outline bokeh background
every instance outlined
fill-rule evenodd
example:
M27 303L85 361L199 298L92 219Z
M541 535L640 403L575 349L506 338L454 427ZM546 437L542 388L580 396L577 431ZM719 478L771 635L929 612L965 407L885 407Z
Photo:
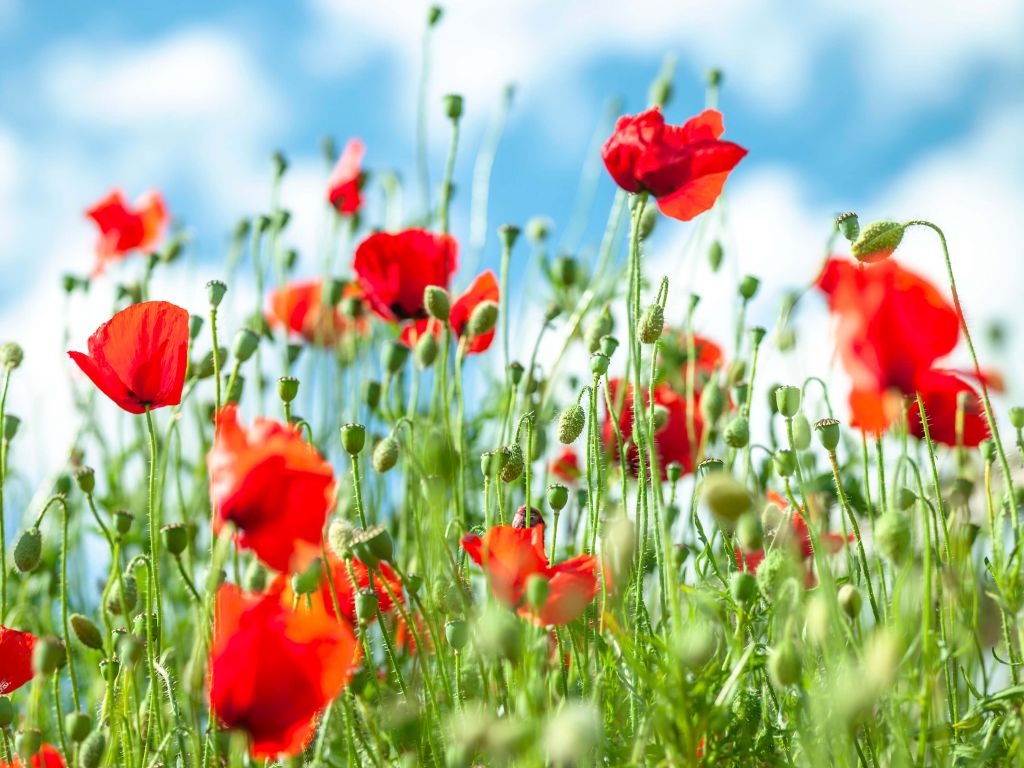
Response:
M728 345L737 276L752 272L764 281L751 315L771 327L782 291L812 281L836 212L856 209L864 222L883 217L932 219L947 230L969 319L980 333L998 320L1011 330L1003 356L986 341L980 351L1001 366L1012 389L1022 348L1013 330L1024 321L1024 237L1024 3L1014 0L963 2L861 0L670 2L450 0L435 34L428 104L431 169L438 182L449 137L440 96L453 91L466 97L464 138L456 170L455 234L469 243L468 191L476 154L495 120L507 84L516 90L493 169L483 267L498 263L494 226L545 214L555 222L555 242L572 249L601 229L614 188L597 162L594 138L616 97L626 111L639 111L666 54L676 56L676 89L668 114L677 123L703 107L705 72L715 66L726 72L721 101L728 137L751 150L731 179L725 204L727 264L711 278L689 225L662 219L650 250L651 269L672 277L669 319L679 321L691 290L703 295L699 324ZM174 218L190 230L189 269L157 290L197 312L205 310L203 282L220 274L230 233L239 217L265 211L269 204L270 154L281 149L291 161L282 200L294 215L288 239L304 255L299 274L315 272L325 213L321 137L364 139L369 171L396 170L414 185L416 96L427 4L411 0L307 0L288 3L190 0L161 4L0 0L0 336L23 344L28 357L12 391L11 409L31 426L19 459L44 471L62 463L72 417L62 335L67 320L76 349L108 314L115 282L134 278L137 265L112 270L84 297L65 303L59 281L63 273L85 274L92 265L95 234L82 210L117 185L132 198L151 187L163 190ZM768 361L768 374L795 380L833 369L826 316L815 298L800 310L800 352ZM910 233L901 260L942 280L938 244L924 231ZM577 205L581 178L600 173L592 208ZM513 319L513 328L536 328L539 304Z

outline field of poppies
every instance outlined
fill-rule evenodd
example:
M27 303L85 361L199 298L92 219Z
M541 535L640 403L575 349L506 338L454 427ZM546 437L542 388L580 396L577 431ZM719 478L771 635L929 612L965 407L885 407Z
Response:
M666 70L651 85L648 110L620 116L600 150L605 182L618 188L602 236L577 255L553 252L547 220L502 224L478 269L449 224L455 169L464 105L456 94L438 104L452 131L442 178L377 174L359 137L325 146L323 250L302 256L284 246L291 213L278 202L289 161L275 153L267 181L269 208L241 221L203 301L181 307L152 291L153 276L181 271L186 241L159 191L133 199L114 189L85 212L98 233L92 273L64 279L68 297L113 280L119 297L81 349L67 350L81 426L72 444L48 446L68 460L60 477L12 509L8 487L19 466L19 435L33 428L6 408L24 357L48 351L0 345L0 766L549 766L1000 766L1024 764L1024 648L1020 466L1024 449L1024 408L993 406L1002 378L978 356L957 293L958 254L949 252L940 223L910 218L870 223L849 212L820 224L825 247L817 275L798 275L771 328L748 325L746 308L762 300L755 275L737 281L735 331L727 340L701 334L702 319L722 311L650 267L649 237L666 219L701 227L709 246L699 268L729 281L725 185L748 154L714 107L687 118L672 109L673 78ZM759 354L796 345L800 303L813 299L829 306L835 355L851 386L835 393L821 378L768 382L758 371ZM900 244L910 229L926 230L949 281L936 285L901 263ZM530 268L538 275L527 297L509 296L509 271ZM512 338L527 335L528 359L514 360ZM709 74L707 104L716 105L721 75ZM954 351L971 361L965 371L945 367Z

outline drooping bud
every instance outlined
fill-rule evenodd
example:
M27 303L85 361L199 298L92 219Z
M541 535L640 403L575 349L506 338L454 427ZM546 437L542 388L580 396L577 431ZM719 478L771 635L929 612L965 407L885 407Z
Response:
M71 615L69 618L70 625L77 639L86 647L95 650L103 650L103 640L100 631L94 622L86 616L77 613Z
M431 367L436 360L439 350L439 345L434 333L428 332L421 335L416 343L414 351L414 360L417 366L421 370L425 370Z
M653 344L657 342L663 332L664 324L664 311L662 307L659 303L654 303L648 307L640 321L638 331L639 338L643 344Z
M432 27L436 26L443 16L443 10L441 6L435 5L431 5L428 10L427 20L428 26Z
M838 593L838 600L841 607L848 617L853 619L859 616L862 606L862 599L861 594L855 585L848 583L841 586Z
M774 648L769 656L768 663L769 674L779 687L788 687L799 682L802 670L802 661L799 653L794 643L788 640L784 640Z
M498 318L499 306L497 302L491 301L483 301L474 308L467 324L467 329L470 337L475 338L484 335L494 329Z
M13 556L15 566L20 573L27 573L32 571L39 565L42 551L42 535L38 528L34 527L25 530L19 537L15 545Z
M313 559L310 563L303 571L293 574L291 582L292 588L296 595L305 595L314 593L319 589L323 570L323 564L321 559L318 557Z
M563 411L559 419L558 430L558 439L563 444L568 445L574 442L579 437L583 430L585 425L585 412L582 406L578 404L572 404Z
M707 424L715 424L721 416L727 404L725 397L716 380L712 378L705 385L701 393L700 400L700 404L701 414Z
M102 731L95 731L87 737L81 746L79 754L79 763L82 768L98 768L102 763L107 747L106 737Z
M851 247L851 252L858 261L869 263L877 262L888 258L900 244L907 226L891 221L880 221L872 224L862 231Z
M36 674L47 676L53 673L67 662L67 650L62 640L54 636L45 636L37 640L33 649L33 669Z
M448 292L442 286L434 285L428 285L424 290L424 306L429 316L443 323L449 319L450 315L450 298Z
M189 542L188 529L185 524L177 523L164 525L161 529L163 536L166 550L174 557L179 557L187 549Z
M730 447L738 449L744 447L748 444L750 436L749 423L747 419L741 415L736 415L727 425L723 434L723 438L726 444Z
M709 265L713 273L717 273L722 263L724 255L723 246L719 240L714 240L708 250L708 259Z
M760 516L752 512L746 512L740 518L737 525L737 538L742 549L748 552L755 552L763 548L763 540L764 532L762 522Z
M841 233L850 243L854 243L860 236L860 229L859 218L856 213L850 212L845 212L836 217L836 226Z
M382 351L382 364L385 371L390 374L396 374L404 365L407 360L410 353L409 347L395 340L388 340L383 344Z
M793 419L792 423L793 435L793 446L796 450L801 451L805 450L810 446L811 440L811 429L809 421L802 413L798 413Z
M506 461L501 473L500 477L503 482L508 483L513 482L521 476L525 468L525 461L523 452L518 443L513 443L505 448L506 456Z
M372 456L372 463L375 471L379 473L385 473L394 467L397 463L400 451L400 447L397 439L390 435L381 439L374 448Z
M363 450L365 443L366 430L364 425L360 424L351 423L343 425L340 429L342 444L346 452L351 456L355 456Z
M208 299L211 308L216 309L221 303L227 291L227 287L224 282L217 280L211 280L206 284Z
M236 333L233 344L232 352L235 358L239 363L243 363L250 359L255 352L259 343L259 339L258 335L249 329L243 328Z
M365 382L363 390L363 398L368 408L372 411L376 411L379 406L382 390L382 386L380 382L376 380L369 380Z

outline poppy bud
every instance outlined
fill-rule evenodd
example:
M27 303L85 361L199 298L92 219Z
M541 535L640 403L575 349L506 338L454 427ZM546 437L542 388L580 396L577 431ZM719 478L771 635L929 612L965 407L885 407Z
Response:
M74 477L78 486L83 493L87 494L91 494L95 486L95 474L92 468L86 466L82 466L75 469L74 473Z
M500 477L503 482L510 483L518 479L525 469L525 462L523 452L521 448L517 443L513 443L505 448L506 458L505 464L501 471Z
M552 224L550 220L542 216L538 216L531 219L527 222L526 229L527 237L535 243L542 243L546 241L550 235Z
M118 676L120 669L120 662L115 658L101 660L99 664L101 675L108 683L112 683Z
M811 440L811 429L809 421L802 413L798 413L793 419L792 423L794 448L799 451L805 450L810 446Z
M30 761L32 757L39 753L42 746L42 734L40 730L33 728L19 730L15 737L15 747L18 754L24 761Z
M259 337L251 330L244 328L237 332L234 340L232 352L236 360L240 363L244 363L253 355L257 348L259 343Z
M115 528L118 534L122 536L127 535L130 531L134 521L134 515L130 512L126 510L117 510L114 515L115 519Z
M374 590L365 587L357 592L355 600L356 616L361 623L365 623L370 621L376 617L379 604L378 596Z
M381 439L374 448L372 456L372 464L375 471L379 473L386 473L396 465L399 457L400 450L398 441L392 436L388 435Z
M280 399L284 403L290 403L297 397L299 386L299 381L296 377L286 376L278 379L278 391Z
M900 244L906 228L904 225L891 221L881 221L872 224L862 231L851 247L852 254L859 262L873 263L888 258Z
M62 641L54 636L45 636L37 640L33 649L33 669L35 673L44 676L52 674L66 663L67 655L67 650Z
M573 257L568 255L563 255L556 258L552 266L552 274L557 284L563 287L572 287L577 281L579 269L577 260Z
M585 425L585 412L582 406L578 404L572 404L563 411L559 419L558 430L558 438L561 443L568 445L574 442L581 434Z
M546 497L549 505L556 513L567 505L569 495L568 488L561 484L553 484L548 486Z
M450 298L448 293L442 286L434 285L427 285L424 290L424 306L429 316L443 323L449 319L450 315Z
M701 415L708 424L714 424L721 416L727 404L724 396L718 384L714 379L710 379L704 387L701 393L700 400Z
M603 354L610 359L620 344L616 337L609 335L603 335L600 340L600 352Z
M775 547L769 550L765 557L758 566L755 576L759 590L766 599L770 601L777 599L782 596L782 591L790 580L799 582L799 571L793 558L785 547Z
M57 495L66 497L70 494L72 486L72 479L67 473L62 473L56 477L54 485L54 490Z
M344 425L340 428L342 444L346 452L351 456L355 456L363 450L365 443L365 426L361 424L350 423Z
M511 224L503 224L498 227L498 233L506 250L511 250L519 237L520 229L518 226Z
M666 467L666 471L667 479L672 483L677 482L682 475L683 471L682 465L677 461L671 461Z
M742 360L737 360L732 362L729 366L727 374L727 385L734 386L741 384L746 378L746 362Z
M81 614L71 614L69 618L70 625L75 635L81 644L86 647L95 650L102 650L103 646L102 636L96 624L89 618Z
M647 344L653 344L657 342L661 335L664 327L664 311L660 304L654 303L647 308L639 323L638 332L639 337L642 343Z
M1024 429L1024 407L1020 406L1014 406L1009 409L1009 419L1012 426L1016 429Z
M347 560L352 557L352 538L355 533L355 529L349 521L340 518L336 518L331 524L328 529L328 543L330 548L339 558Z
M445 113L451 121L457 121L462 117L464 106L464 101L462 96L457 94L446 94L442 100Z
M831 418L819 420L815 423L814 427L818 434L819 440L824 448L831 453L834 452L838 445L841 433L839 420Z
M915 493L906 487L897 488L894 494L894 502L897 509L901 511L907 511L917 501L917 497Z
M747 403L749 395L749 384L744 382L745 383L738 383L734 388L734 397L740 409Z
M251 593L261 593L266 589L268 581L268 571L259 560L254 558L250 561L242 575L242 585L244 590Z
M862 606L862 601L861 592L853 585L848 583L841 586L838 592L838 600L841 607L848 617L853 619L859 616Z
M744 571L734 571L730 577L730 592L733 598L737 603L746 604L754 600L757 594L757 584L753 575Z
M799 412L801 403L801 392L800 388L795 386L783 385L774 390L774 394L775 402L778 412L787 418L791 418Z
M188 547L188 528L183 524L179 523L164 525L161 530L163 535L165 547L170 554L174 557L180 556Z
M674 650L680 661L688 668L693 671L698 670L706 665L714 655L716 643L716 639L713 631L705 621L699 621L694 624L685 624L675 639Z
M737 527L737 538L743 550L749 552L755 552L763 548L763 536L764 532L762 523L759 516L751 512L746 512L740 517Z
M4 414L2 427L3 439L8 442L12 441L16 435L21 422L20 418L13 414Z
M671 79L664 77L659 77L654 81L650 87L648 96L651 104L663 106L668 103L671 97L673 89Z
M641 241L645 241L652 235L658 220L658 210L656 206L652 205L648 205L643 209L638 226L638 236Z
M428 26L433 27L440 21L443 15L443 10L441 6L435 5L431 5L428 10L427 18Z
M711 475L704 482L702 488L702 495L703 501L721 523L728 524L733 524L746 512L752 507L752 500L747 489L730 475L723 472Z
M526 585L526 600L528 605L535 611L539 612L543 607L548 597L550 589L550 585L548 579L539 574L533 574L527 578Z
M385 371L390 374L395 374L403 367L408 358L410 351L408 347L397 341L389 340L384 343L382 351L382 364Z
M738 415L731 420L727 425L724 431L723 436L724 442L730 447L738 449L744 447L748 444L750 436L749 423L747 419L742 415Z
M796 458L794 453L788 449L781 449L776 451L773 457L773 461L776 473L781 477L789 477L793 475L796 470Z
M90 733L92 726L92 722L90 717L87 713L81 712L72 712L65 715L65 730L70 739L75 743L81 743Z
M470 316L467 326L470 338L475 338L483 335L493 330L497 322L499 307L498 303L493 301L483 301L474 308Z
M524 368L520 363L513 361L508 365L507 369L511 383L515 386L518 386L522 380L524 372Z
M82 768L98 768L102 763L106 750L107 745L106 738L102 731L95 731L87 737L81 746L79 754L79 763Z
M227 287L224 282L217 280L211 280L206 285L208 298L211 308L216 309L221 303L227 291Z
M723 260L724 254L723 246L720 241L716 240L711 243L708 252L708 259L710 267L713 273L717 273Z
M0 732L10 727L14 720L15 715L13 706L8 697L0 697Z
M376 411L379 405L382 391L381 382L374 380L369 380L364 384L363 393L364 402L371 411Z
M894 510L885 513L878 518L875 527L875 538L876 546L883 556L894 563L900 563L906 558L910 550L912 532L910 518L905 513Z
M743 277L739 285L738 292L744 301L750 301L756 294L760 285L760 281L756 276L748 275Z
M502 470L505 465L507 458L507 453L503 450L486 451L481 456L481 471L485 478L495 478Z
M107 600L107 609L114 615L127 615L137 606L138 594L137 583L135 577L129 574L124 574L120 580L116 580ZM122 582L124 587L124 594L122 598L121 589Z
M544 521L540 511L532 507L530 509L530 519L529 526L527 526L526 515L526 505L521 505L517 510L513 518L512 527L518 529L531 528L544 525Z
M768 663L769 674L779 687L788 687L799 682L802 670L802 661L794 643L788 640L784 640L774 648L769 656Z
M24 357L24 352L22 347L18 344L14 342L7 342L0 345L0 365L10 370L16 369L22 364Z
M420 336L416 343L414 351L414 359L417 366L420 370L425 370L431 367L436 360L439 350L439 346L436 338L433 333L427 332Z
M314 593L319 589L321 580L322 570L322 562L320 558L314 558L310 565L301 572L293 574L291 581L293 591L298 595L305 595Z
M836 217L836 227L851 244L859 238L860 232L859 218L856 213L850 212L846 212Z
M445 625L445 636L449 644L456 651L460 651L467 645L469 638L469 629L466 621L460 618L447 621Z
M42 537L39 529L34 527L24 531L19 537L15 545L13 556L15 566L20 573L27 573L32 571L39 565L42 551Z
M606 374L609 366L610 361L608 356L601 352L595 352L591 355L590 362L591 372L597 376L602 376Z

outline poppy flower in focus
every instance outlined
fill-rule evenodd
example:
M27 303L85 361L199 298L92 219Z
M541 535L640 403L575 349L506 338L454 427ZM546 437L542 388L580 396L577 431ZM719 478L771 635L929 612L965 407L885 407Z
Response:
M687 398L678 394L667 385L661 384L654 388L654 402L666 408L667 418L664 425L654 435L661 477L665 479L667 465L674 461L679 463L686 473L693 473L695 466L695 446L691 446L688 433L687 414ZM628 386L622 398L622 408L617 422L624 441L630 440L633 428L633 387ZM618 457L618 444L610 416L606 413L602 431L604 442L612 451L614 458ZM695 392L693 417L696 440L699 445L703 431L703 423L699 408L700 396ZM621 379L610 379L608 383L610 399L615 407L619 407ZM639 465L637 447L631 443L628 448L628 462L635 472ZM644 396L649 406L649 395L645 390Z
M324 299L324 285L321 279L291 283L271 293L267 321L272 328L285 328L288 332L309 342L330 346L334 345L350 330L365 331L367 322L363 319L354 321L344 316L339 309L326 306ZM357 297L361 295L357 285L350 283L344 287L343 297Z
M268 758L301 753L313 734L318 715L348 683L359 661L360 647L350 626L329 613L315 600L310 606L301 600L294 611L284 592L284 580L282 576L267 594L245 594L236 585L224 584L217 593L215 635L209 661L211 710L227 728L244 730L250 735L252 756Z
M24 685L34 677L32 656L37 638L29 633L0 626L0 695L8 695Z
M88 340L88 354L72 351L67 353L98 388L125 411L137 415L151 409L180 404L187 365L187 354L189 338L189 316L187 311L169 302L153 301L135 304L119 312L95 331Z
M526 528L516 528L506 525L491 527L482 538L471 533L462 538L461 545L477 565L481 566L488 576L492 592L496 598L525 618L540 626L568 623L578 618L594 598L598 589L596 570L597 562L593 556L581 555L551 567L544 551L544 525L540 524ZM531 576L540 576L548 582L548 593L543 605L536 613L526 602L526 585Z
M328 180L328 200L338 213L345 215L355 214L361 206L362 200L360 189L362 177L361 167L365 152L365 146L361 140L354 138L347 142Z
M355 577L355 586L346 563L329 549L327 559L331 579L322 579L320 585L320 593L325 608L331 615L335 615L334 600L336 595L341 616L351 623L356 623L355 596L358 591L369 587L369 573L367 567L355 557L351 559L352 573ZM374 574L374 587L378 600L378 605L382 613L386 613L393 608L394 604L388 589L400 600L404 600L402 582L387 563L381 562ZM387 589L382 582L382 578L386 581ZM333 581L334 594L330 588Z
M614 132L604 145L601 154L607 169L617 184L629 193L649 192L656 199L660 210L669 217L688 221L713 207L730 172L748 152L735 143L720 140L724 127L721 112L707 109L681 126L667 125L659 107L655 106L639 114L622 116L617 121Z
M485 351L490 347L495 335L494 329L475 337L466 337L469 319L478 305L486 301L498 303L500 299L499 285L493 271L487 270L476 278L470 286L451 306L449 320L452 329L458 337L466 342L466 354L477 354ZM401 342L411 347L415 346L417 340L432 327L433 333L440 338L442 329L441 324L428 318L422 318L410 323L404 328L400 337Z
M309 564L320 552L324 522L333 505L335 482L332 468L315 449L304 441L299 427L258 417L247 430L239 423L237 408L234 404L223 407L219 414L215 441L207 457L215 533L228 521L238 528L238 545L254 552L268 566L282 572L297 571Z
M60 753L53 745L47 744L43 744L38 752L29 759L29 768L66 768L66 764ZM0 759L0 768L23 768L24 764L19 756L15 755L12 763L9 764Z
M426 318L423 302L424 289L431 284L447 288L451 276L457 268L457 241L449 235L433 233L422 229L408 229L397 233L378 232L367 237L356 249L353 268L370 308L381 318L389 322Z
M121 260L135 250L150 251L158 246L164 234L169 218L162 196L156 191L147 192L138 199L134 206L128 203L120 190L115 190L86 211L86 216L94 221L99 230L99 238L96 249L97 261L93 271L94 276L101 274L109 262Z
M568 484L574 484L578 482L582 474L578 457L574 449L570 446L566 446L561 449L559 454L552 460L549 466L549 473L562 482Z
M953 371L933 370L918 376L916 387L922 399L928 421L930 438L934 441L949 446L957 446L957 422L958 398L965 396L961 445L974 447L989 437L988 425L976 390ZM920 439L925 438L916 396L909 406L909 431Z

